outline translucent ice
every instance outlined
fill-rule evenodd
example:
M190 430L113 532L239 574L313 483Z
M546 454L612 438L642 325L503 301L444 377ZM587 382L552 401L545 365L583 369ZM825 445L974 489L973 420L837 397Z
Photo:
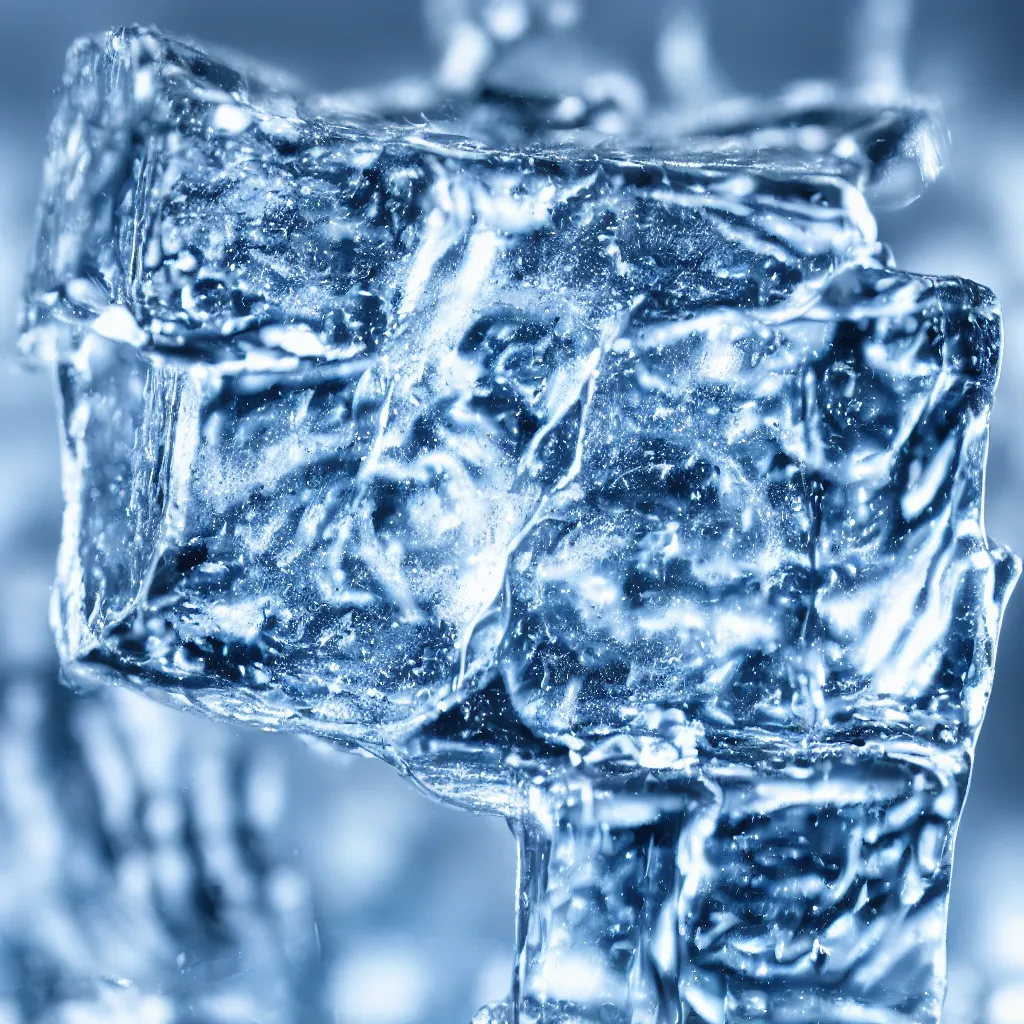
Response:
M998 620L1017 564L984 535L981 503L989 408L999 366L1000 324L992 295L968 281L903 274L879 245L864 193L907 170L932 175L935 133L923 112L788 103L685 129L661 117L664 142L611 140L587 103L487 94L440 102L432 123L342 113L338 100L294 98L270 72L220 61L152 32L131 29L74 49L47 166L39 246L25 313L25 345L56 363L64 423L66 515L54 611L67 675L124 680L215 713L355 744L396 763L438 794L518 820L525 878L513 1012L523 1021L934 1020L941 999L942 943L952 837L991 680Z

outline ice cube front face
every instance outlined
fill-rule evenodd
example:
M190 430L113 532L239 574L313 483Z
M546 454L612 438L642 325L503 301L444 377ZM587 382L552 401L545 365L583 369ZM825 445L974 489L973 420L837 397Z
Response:
M223 62L151 32L131 29L73 49L46 170L40 237L25 310L25 345L56 365L63 422L66 513L54 612L67 675L121 680L224 716L354 743L401 765L441 795L523 818L526 929L521 934L517 1021L642 1020L742 1020L937 1019L942 989L942 938L953 834L991 681L999 616L1018 567L984 536L982 498L988 415L998 371L1001 327L992 295L967 281L906 275L887 258L847 159L810 159L745 143L620 153L608 141L588 150L538 129L518 147L499 146L475 113L474 139L378 119L339 116L331 102L292 99L268 73ZM582 973L565 969L581 949L604 951ZM597 886L594 867L621 849Z

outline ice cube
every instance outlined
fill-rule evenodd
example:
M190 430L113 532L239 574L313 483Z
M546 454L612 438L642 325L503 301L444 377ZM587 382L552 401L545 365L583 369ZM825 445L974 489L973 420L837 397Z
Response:
M817 302L839 268L854 259L875 260L874 226L858 192L836 175L767 172L722 159L628 158L551 145L516 151L373 119L313 117L257 69L235 70L180 42L130 29L74 49L47 170L41 238L26 317L26 343L58 352L66 435L67 512L58 598L62 653L72 672L105 666L157 685L186 687L203 706L279 724L282 720L376 745L384 730L407 732L489 677L505 630L500 621L509 554L545 530L551 498L570 493L580 457L592 460L606 442L585 427L592 393L607 416L621 400L643 402L650 383L630 377L627 340L703 322L711 310L785 321ZM726 383L737 348L725 345L708 367Z
M485 131L472 138L370 116L342 116L334 104L287 94L271 72L221 61L153 31L128 29L73 49L48 161L39 246L26 309L26 345L56 355L65 428L66 515L56 605L62 655L71 675L115 673L235 717L330 735L402 760L437 740L450 753L473 748L502 763L509 752L484 735L518 736L512 746L666 768L753 736L845 742L867 734L968 741L984 711L999 613L1014 567L982 532L981 495L988 411L998 367L1000 327L992 295L971 283L902 274L875 240L874 220L834 153L864 116L817 117L834 132L816 160L773 124L710 131L686 147L585 150L555 131L510 148ZM453 724L448 712L499 685L502 725Z

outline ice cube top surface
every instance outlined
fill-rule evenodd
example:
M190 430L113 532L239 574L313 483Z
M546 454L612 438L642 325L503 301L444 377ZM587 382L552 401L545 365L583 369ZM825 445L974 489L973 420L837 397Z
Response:
M981 505L988 413L998 369L1001 327L991 294L970 282L902 274L876 244L868 205L832 153L817 159L744 143L623 151L539 130L517 147L374 117L340 116L333 102L292 98L269 74L225 63L153 32L130 29L73 49L46 172L40 238L25 311L26 345L57 360L65 433L66 514L56 606L62 655L71 674L115 674L232 716L332 735L399 758L413 749L578 756L664 767L758 743L970 742L987 699L999 613L1016 565L984 537Z
M53 129L40 241L26 321L41 345L50 340L45 325L101 315L100 334L135 344L225 362L253 353L344 359L371 352L427 319L451 321L454 302L463 319L502 302L536 315L600 324L639 303L644 320L678 319L715 305L760 309L807 299L849 252L870 239L875 226L857 189L803 157L770 165L751 152L658 156L648 149L636 156L547 141L547 134L513 133L521 148L494 148L477 139L371 117L318 116L332 105L299 100L272 88L258 71L235 71L187 45L136 29L81 43L71 54L64 104ZM486 122L508 123L497 109ZM446 334L466 329L453 321Z

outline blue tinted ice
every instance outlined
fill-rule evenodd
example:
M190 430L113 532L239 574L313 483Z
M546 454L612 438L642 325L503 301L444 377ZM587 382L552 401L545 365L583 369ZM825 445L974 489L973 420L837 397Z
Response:
M989 410L999 366L1000 324L992 294L968 281L904 274L878 244L864 193L912 149L929 175L924 115L831 108L629 146L605 137L586 107L490 96L441 104L431 123L340 113L337 100L294 99L275 78L146 31L123 31L74 49L46 172L40 239L25 312L26 346L56 361L64 426L66 512L55 608L61 654L70 677L118 678L218 714L352 742L403 766L436 791L476 806L519 813L519 783L532 778L535 820L554 864L598 863L574 823L577 778L645 777L659 794L646 806L690 853L689 881L640 873L628 857L609 876L609 892L659 892L679 945L649 950L652 992L668 976L697 1020L934 1020L941 992L942 931L953 834L991 681L998 620L1017 564L985 537L981 508ZM607 965L572 961L588 925L552 915L542 949L525 936L522 956L542 962L520 994L522 1020L562 1020L621 1002ZM585 811L613 848L642 842L641 820L619 800ZM582 881L544 868L533 900L565 909ZM628 936L645 932L635 899L613 913Z

